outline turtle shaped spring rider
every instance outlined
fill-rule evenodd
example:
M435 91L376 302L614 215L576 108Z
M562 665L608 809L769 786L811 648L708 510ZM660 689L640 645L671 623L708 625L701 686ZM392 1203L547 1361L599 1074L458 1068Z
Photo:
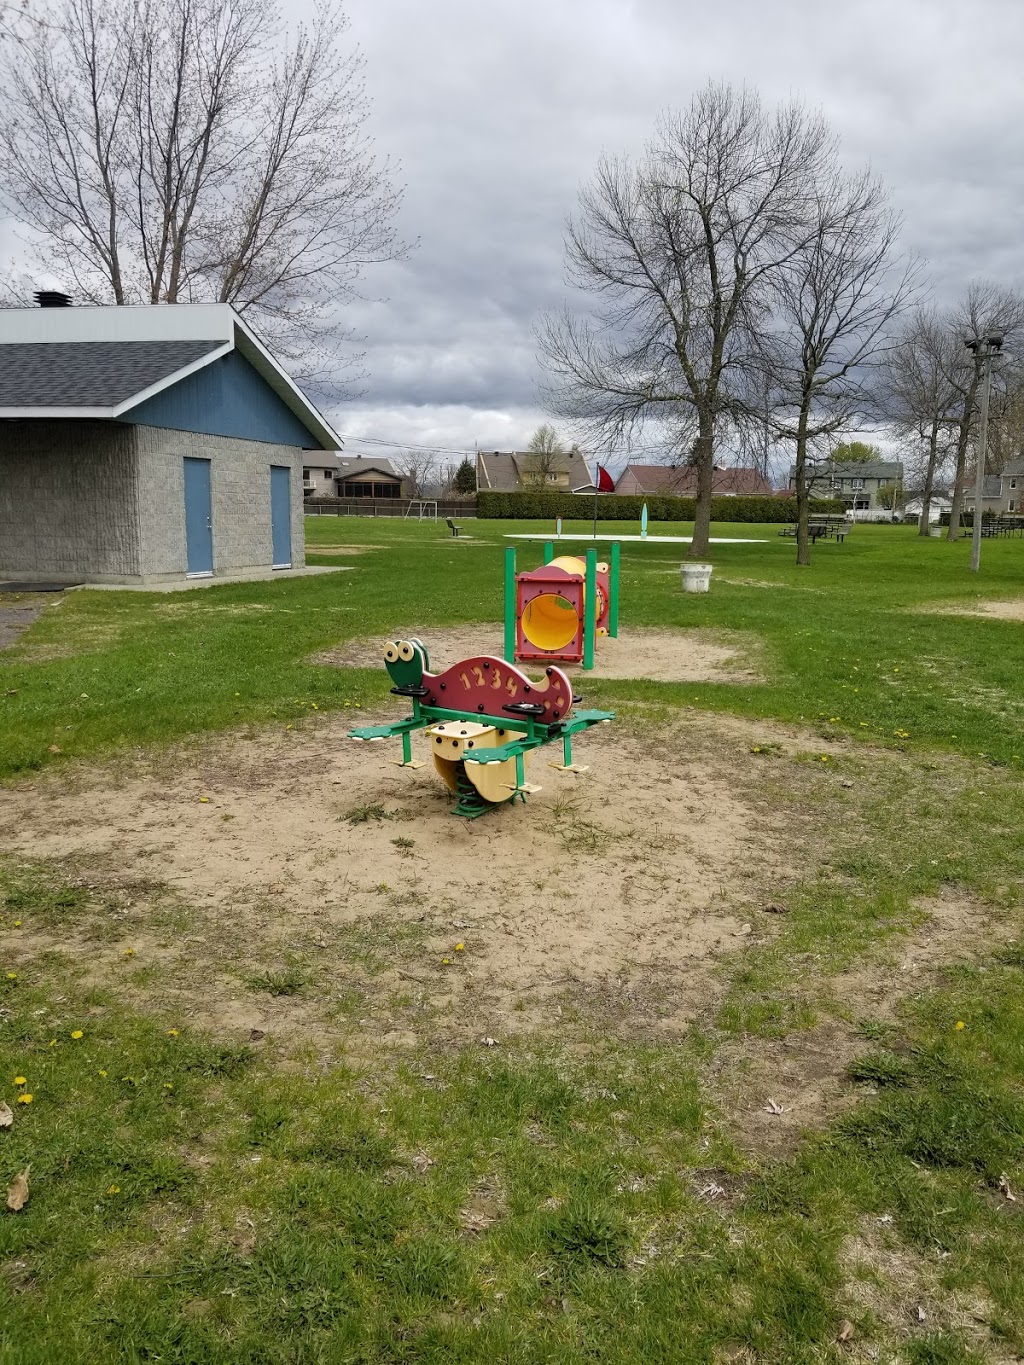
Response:
M557 766L573 771L571 736L615 717L613 712L577 709L570 681L563 671L550 665L539 683L505 660L485 655L471 657L438 674L430 673L428 651L419 639L391 641L384 648L384 662L392 682L392 694L411 699L413 714L392 725L359 727L349 732L349 738L366 741L402 736L402 766L421 766L412 760L411 733L426 729L438 774L457 797L455 813L473 819L500 805L539 789L525 783L526 754L558 740L563 744L563 763Z

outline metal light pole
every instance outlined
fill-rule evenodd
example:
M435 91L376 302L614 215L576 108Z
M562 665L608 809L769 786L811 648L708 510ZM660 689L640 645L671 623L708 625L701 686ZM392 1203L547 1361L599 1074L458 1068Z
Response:
M975 501L972 530L971 572L980 571L981 537L985 474L987 455L987 433L992 365L994 359L1001 349L1003 338L997 334L969 340L964 345L973 352L975 361L981 371L981 388L979 434L976 467Z

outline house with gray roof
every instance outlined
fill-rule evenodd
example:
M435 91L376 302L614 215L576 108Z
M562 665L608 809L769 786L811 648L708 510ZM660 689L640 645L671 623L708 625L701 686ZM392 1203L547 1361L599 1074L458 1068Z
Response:
M530 452L477 452L476 459L477 491L593 493L595 488L593 478L582 454L577 449L569 452L543 455Z
M904 468L902 462L870 461L830 461L815 465L808 475L811 498L840 499L853 514L880 512L884 510L878 500L878 490L884 485L903 482ZM794 493L796 488L796 466L791 466L789 476L789 490Z
M302 471L310 450L332 467L342 441L247 323L228 304L183 304L130 307L52 306L0 310L0 578L144 585L180 580L260 576L300 569L304 566Z

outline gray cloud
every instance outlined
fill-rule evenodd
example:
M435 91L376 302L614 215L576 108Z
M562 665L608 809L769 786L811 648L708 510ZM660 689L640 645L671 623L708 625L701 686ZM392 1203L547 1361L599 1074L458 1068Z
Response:
M1019 0L773 0L689 0L413 0L349 0L353 37L365 51L376 149L400 161L407 190L401 230L420 245L407 261L371 271L365 290L383 300L346 307L343 321L364 336L369 379L363 399L335 409L336 421L350 434L459 447L521 444L538 420L533 330L538 314L563 302L562 239L565 217L602 151L637 154L665 106L682 106L709 77L754 85L768 101L797 96L824 109L852 166L868 161L889 183L905 218L904 244L929 258L937 302L946 301L969 277L990 276L1008 285L1024 286L1021 221L1024 204L1024 4ZM313 0L291 0L288 11L309 9Z
M343 428L360 434L461 445L484 439L481 424L521 441L539 418L532 328L539 314L563 302L562 237L565 217L602 151L638 153L664 106L680 106L710 77L755 85L768 101L798 96L823 109L839 136L849 164L869 162L886 178L905 217L904 244L929 259L936 300L950 299L967 278L986 274L1012 285L1024 284L1020 236L1024 191L1024 91L1018 74L1024 51L1024 7L1016 0L851 0L841 7L812 0L719 0L713 7L670 0L496 0L451 0L429 7L412 0L352 0L353 31L366 51L377 146L401 159L407 191L402 223L422 244L407 264L388 268L376 285L389 301L357 308L351 320L366 336L371 377L364 400L336 413Z

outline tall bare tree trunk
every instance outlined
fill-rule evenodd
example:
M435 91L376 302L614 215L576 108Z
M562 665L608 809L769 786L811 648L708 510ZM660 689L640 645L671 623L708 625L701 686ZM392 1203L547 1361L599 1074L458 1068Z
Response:
M929 452L922 496L922 507L919 525L919 536L928 537L930 533L930 507L933 489L938 450L939 421L937 416L933 418L929 434Z
M709 552L714 463L713 420L710 414L702 411L699 416L699 432L694 448L694 462L697 474L697 494L694 518L694 530L688 558L699 559L706 557Z
M959 419L955 478L947 539L951 541L958 540L960 533L960 524L964 495L966 468L966 460L971 427L979 380L978 374L976 370L964 396L961 414ZM980 509L975 510L980 516Z
M810 566L809 511L809 489L806 476L806 458L808 434L809 398L806 394L802 401L797 425L795 469L797 504L797 557L796 562L798 566Z

